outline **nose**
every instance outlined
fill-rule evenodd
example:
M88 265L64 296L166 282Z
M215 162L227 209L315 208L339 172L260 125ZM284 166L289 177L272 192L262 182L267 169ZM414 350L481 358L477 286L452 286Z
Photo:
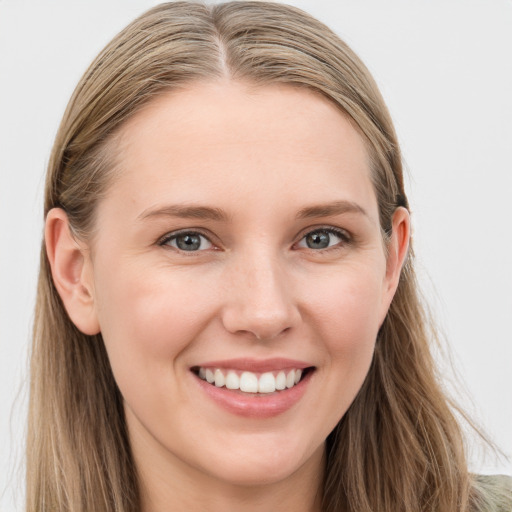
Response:
M301 318L300 312L293 296L293 283L288 271L276 259L260 253L231 266L227 271L225 282L226 299L222 313L222 321L225 328L232 333L250 334L259 340L271 340L297 326Z

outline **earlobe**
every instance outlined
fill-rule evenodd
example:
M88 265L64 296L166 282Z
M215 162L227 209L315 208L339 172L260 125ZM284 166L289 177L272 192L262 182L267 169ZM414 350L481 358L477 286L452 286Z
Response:
M71 233L67 215L61 208L54 208L47 214L45 229L45 244L55 286L61 298L68 315L77 328L85 334L91 335L98 334L100 330L95 307L89 257L85 247L81 247Z

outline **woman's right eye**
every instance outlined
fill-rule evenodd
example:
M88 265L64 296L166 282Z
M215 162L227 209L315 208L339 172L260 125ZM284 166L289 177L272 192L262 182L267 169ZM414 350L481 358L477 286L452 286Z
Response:
M179 232L181 233L170 234L160 241L158 245L172 247L181 251L194 252L210 249L214 246L210 241L210 240L200 233L196 232Z

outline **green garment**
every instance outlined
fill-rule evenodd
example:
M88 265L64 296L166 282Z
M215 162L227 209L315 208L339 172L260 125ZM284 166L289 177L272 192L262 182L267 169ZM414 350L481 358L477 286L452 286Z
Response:
M504 475L475 475L474 486L476 496L474 512L512 512L512 477Z

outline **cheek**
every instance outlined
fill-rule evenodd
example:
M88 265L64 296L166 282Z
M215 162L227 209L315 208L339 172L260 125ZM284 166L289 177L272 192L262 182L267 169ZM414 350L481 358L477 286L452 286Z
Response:
M114 372L121 378L121 373L133 374L133 370L151 362L152 371L158 371L159 366L164 371L168 372L169 366L203 328L211 316L210 312L215 302L209 287L203 286L190 276L167 272L161 269L152 271L127 267L118 267L115 271L110 267L96 288L100 326Z
M353 270L332 275L330 280L318 281L314 297L310 294L309 310L314 323L318 345L323 347L325 359L325 386L332 391L324 395L326 408L330 409L336 422L342 417L362 385L369 369L373 356L376 338L379 330L382 307L383 283L381 274L368 265L363 272Z
M383 305L383 279L378 271L379 267L366 266L362 268L353 267L339 272L332 272L331 276L315 283L315 293L309 295L307 307L314 312L315 324L331 352L352 352L356 354L369 343L373 344L379 328Z

